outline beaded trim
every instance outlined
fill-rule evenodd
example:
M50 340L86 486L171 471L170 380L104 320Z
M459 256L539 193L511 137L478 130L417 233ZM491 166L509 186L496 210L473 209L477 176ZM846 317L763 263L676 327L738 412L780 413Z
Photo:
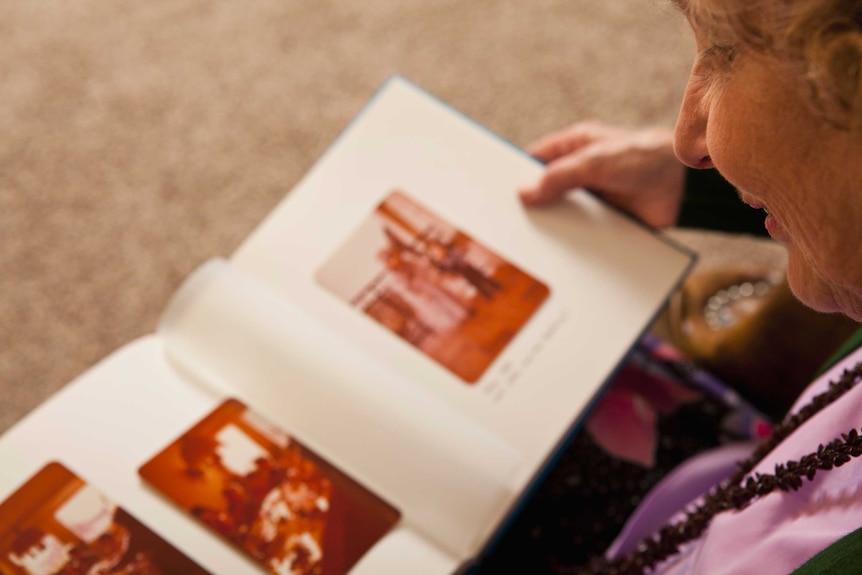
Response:
M862 361L850 369L844 371L839 379L830 383L827 391L816 396L797 412L787 417L747 459L739 463L739 468L731 478L709 492L700 504L686 512L685 519L665 526L655 536L645 539L630 555L609 561L602 557L596 558L583 568L559 570L559 574L572 573L618 575L632 575L639 574L679 552L679 547L700 537L716 514L733 509L742 510L760 498L778 489L785 492L798 490L806 480L811 481L819 471L827 471L862 455L862 436L855 428L798 460L776 465L774 474L759 474L749 475L758 462L794 431L821 410L838 399L862 380Z

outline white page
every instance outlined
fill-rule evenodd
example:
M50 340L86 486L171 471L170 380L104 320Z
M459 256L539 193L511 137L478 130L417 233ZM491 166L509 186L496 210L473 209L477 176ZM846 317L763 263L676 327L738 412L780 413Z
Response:
M194 273L176 294L166 310L159 328L169 354L183 369L225 393L236 396L397 507L404 519L458 558L474 553L517 494L509 485L519 463L518 454L491 433L444 404L428 392L392 377L305 313L269 292L266 287L237 273L224 261L213 260Z
M132 515L202 567L215 575L258 575L264 571L244 555L143 482L136 472L139 466L183 433L225 399L221 395L193 384L181 376L167 363L162 341L153 335L131 343L112 354L72 382L27 416L2 437L0 446L0 503L49 462L59 462ZM427 561L426 569L417 572L429 575L449 575L457 561L415 534L402 522L366 553L376 571L370 571L364 558L350 570L350 575L402 575L407 557L416 552Z
M526 210L514 194L518 185L538 179L542 165L402 79L394 78L383 88L286 199L234 254L232 261L239 270L257 278L322 321L384 367L438 397L505 440L525 456L515 487L523 487L640 335L691 264L692 256L675 249L655 234L582 192L560 206L543 210ZM366 232L373 214L394 189L403 191L430 212L550 288L550 296L519 330L500 355L495 357L476 382L469 385L442 364L351 306L343 296L320 281L345 284L345 290L356 289L349 279L355 275L359 286L371 272L372 252L381 245ZM427 317L458 318L457 309L448 304Z
M442 553L437 547L430 545L428 541L417 535L415 531L405 528L397 528L390 535L367 554L360 561L351 571L350 575L452 575L459 565L452 557Z

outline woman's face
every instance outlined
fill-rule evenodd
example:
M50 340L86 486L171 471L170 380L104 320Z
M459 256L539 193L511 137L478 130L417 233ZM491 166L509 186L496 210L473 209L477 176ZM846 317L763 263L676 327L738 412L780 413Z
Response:
M840 311L862 321L862 198L857 197L862 183L862 138L858 132L837 130L821 119L807 102L808 88L802 77L787 64L759 53L709 45L706 34L695 27L698 54L690 76L676 128L675 149L677 156L689 166L700 168L714 167L737 188L744 203L767 211L766 226L771 236L786 246L788 254L788 282L800 301L820 311Z

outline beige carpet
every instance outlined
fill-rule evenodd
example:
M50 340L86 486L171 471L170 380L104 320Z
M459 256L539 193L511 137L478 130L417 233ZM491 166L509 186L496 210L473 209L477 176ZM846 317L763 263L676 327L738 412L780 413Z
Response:
M534 0L528 4L487 0L366 0L359 2L324 0L39 0L35 2L0 0L0 257L0 431L111 350L152 330L164 303L186 274L210 256L227 255L288 191L388 75L401 72L516 143L525 144L545 132L581 118L595 117L626 124L672 124L693 49L685 24L664 0Z

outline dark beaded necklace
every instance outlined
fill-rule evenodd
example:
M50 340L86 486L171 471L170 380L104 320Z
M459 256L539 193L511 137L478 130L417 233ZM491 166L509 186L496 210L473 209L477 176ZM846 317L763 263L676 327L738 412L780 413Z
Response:
M862 455L862 436L854 429L798 460L776 465L774 474L756 474L748 476L759 461L806 421L839 398L862 380L862 361L851 369L845 370L839 379L830 383L827 391L816 396L797 412L787 417L747 459L739 463L739 467L733 476L709 492L700 504L686 512L685 518L662 528L657 535L646 539L629 555L613 560L597 558L582 569L567 572L574 573L616 575L637 575L678 553L680 546L701 536L716 514L733 509L740 510L752 504L755 500L776 490L796 492L803 484L803 479L812 480L818 471L826 471L844 464L852 458Z

